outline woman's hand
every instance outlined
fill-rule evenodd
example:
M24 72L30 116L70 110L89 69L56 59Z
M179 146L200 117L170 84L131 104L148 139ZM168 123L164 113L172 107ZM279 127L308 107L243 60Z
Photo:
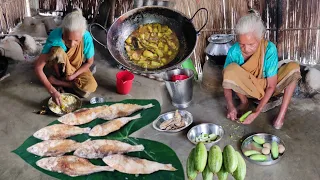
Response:
M250 114L245 120L242 124L250 124L258 117L259 113L257 112L253 112L255 113Z
M59 107L61 104L61 98L60 100L61 94L57 91L58 90L54 91L55 92L51 94L53 100Z
M227 118L232 120L233 121L237 119L237 115L238 113L236 108L234 107L228 107L228 109Z

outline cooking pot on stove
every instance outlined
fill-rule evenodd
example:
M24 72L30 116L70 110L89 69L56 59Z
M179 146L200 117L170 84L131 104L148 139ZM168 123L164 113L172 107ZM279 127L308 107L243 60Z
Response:
M228 51L233 44L234 36L233 34L212 34L208 39L209 43L205 50L205 52L207 55L214 56L222 56L227 55Z

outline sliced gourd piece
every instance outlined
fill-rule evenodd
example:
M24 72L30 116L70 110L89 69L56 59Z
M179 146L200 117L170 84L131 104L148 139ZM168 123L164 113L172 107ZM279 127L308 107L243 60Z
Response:
M166 63L167 63L167 59L163 58L161 58L161 62Z
M158 28L158 32L161 32L161 28L162 29L160 24L156 24L157 28Z
M127 45L128 44L131 44L132 42L131 36L129 36L126 40Z
M151 65L154 66L160 66L161 64L160 63L155 61L151 61Z
M156 33L158 33L158 28L153 28L153 32Z
M125 48L127 52L127 53L131 51L131 50L130 46L126 45L125 44Z
M164 52L168 52L169 47L168 46L166 43L164 46Z
M155 57L153 56L155 55L151 52L147 50L146 49L143 53L143 56L151 58Z
M158 44L158 48L163 48L164 46L162 42L159 42Z
M132 55L132 59L135 60L139 60L140 58L138 53L136 52L135 51Z
M143 56L140 56L140 60L143 61L145 61L147 58Z
M158 49L155 50L157 54L159 57L163 57L164 56L162 51Z

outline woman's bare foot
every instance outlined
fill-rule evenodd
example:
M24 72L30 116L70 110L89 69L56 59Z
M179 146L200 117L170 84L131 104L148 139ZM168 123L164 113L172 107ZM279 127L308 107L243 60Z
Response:
M279 116L274 120L273 125L274 128L279 130L280 129L281 129L284 123L284 116Z

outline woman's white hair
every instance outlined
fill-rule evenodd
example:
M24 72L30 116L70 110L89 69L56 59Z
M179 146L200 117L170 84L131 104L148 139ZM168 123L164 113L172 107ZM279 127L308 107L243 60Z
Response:
M62 26L63 31L67 30L68 31L79 31L83 34L84 34L86 29L87 29L87 22L85 18L86 17L83 17L81 9L77 8L76 11L74 11L66 15L63 20L62 23L61 28Z
M255 34L257 38L261 39L264 35L266 30L262 20L261 21L261 17L255 13L251 13L247 15L242 17L241 17L236 25L235 30L236 34L239 35L249 33L253 33Z

